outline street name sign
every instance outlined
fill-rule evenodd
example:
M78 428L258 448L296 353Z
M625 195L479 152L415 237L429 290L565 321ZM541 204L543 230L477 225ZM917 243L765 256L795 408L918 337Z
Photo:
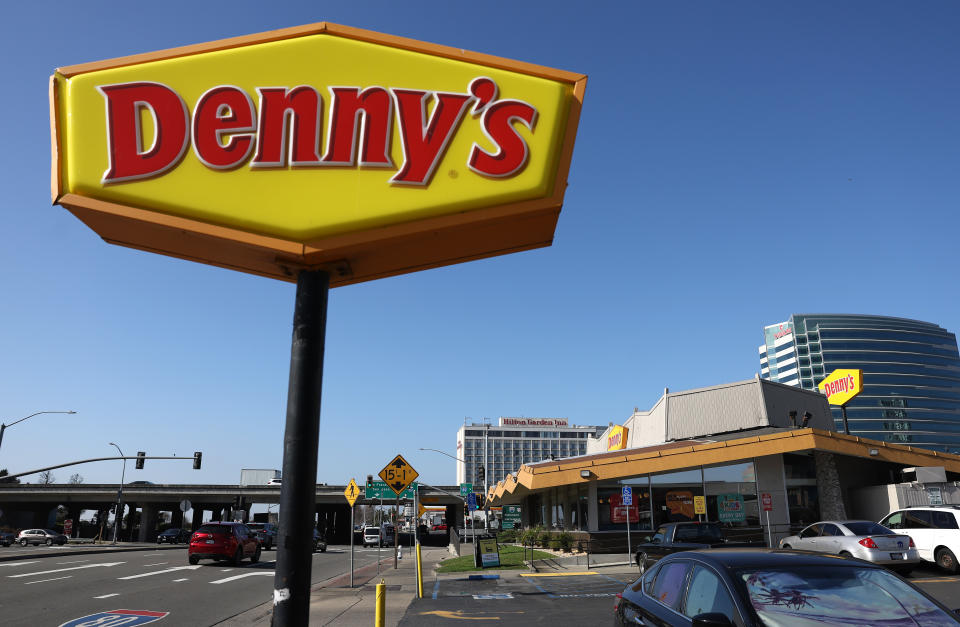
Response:
M413 468L401 455L397 455L394 459L383 468L378 475L395 493L397 498L419 475Z
M352 477L350 481L346 487L344 493L347 500L351 507L353 507L360 494L359 488L357 484Z
M393 499L398 498L393 491L385 482L376 480L371 483L366 485L365 494L365 499ZM398 497L401 499L414 499L414 495L419 485L415 482L409 487Z
M489 55L323 22L189 46L58 68L50 78L53 202L66 208L108 242L292 282L301 269L329 270L333 287L551 245L563 201L587 76Z

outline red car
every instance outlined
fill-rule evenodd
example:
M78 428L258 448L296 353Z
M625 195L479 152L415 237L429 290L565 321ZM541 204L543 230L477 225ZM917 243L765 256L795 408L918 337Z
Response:
M252 563L258 562L261 554L261 545L255 533L242 523L222 522L211 522L203 524L191 537L188 553L188 560L191 565L196 565L200 559L228 560L238 567L244 558L249 557Z
M431 529L433 531L447 531L447 525L445 524L436 524L438 525L433 525Z

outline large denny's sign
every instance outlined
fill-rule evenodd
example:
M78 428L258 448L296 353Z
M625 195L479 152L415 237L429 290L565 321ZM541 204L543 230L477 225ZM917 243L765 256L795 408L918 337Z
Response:
M586 79L583 75L325 23L59 69L51 79L54 202L65 206L109 242L292 281L298 268L330 268L333 286L549 245L561 208Z

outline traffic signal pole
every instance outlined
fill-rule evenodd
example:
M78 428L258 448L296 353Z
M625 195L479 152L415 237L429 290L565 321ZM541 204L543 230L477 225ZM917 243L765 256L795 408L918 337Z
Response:
M280 506L281 513L274 585L274 608L271 624L275 627L308 627L309 612L319 433L326 318L330 276L325 270L301 270L298 275L293 324L287 410L284 438L284 450Z

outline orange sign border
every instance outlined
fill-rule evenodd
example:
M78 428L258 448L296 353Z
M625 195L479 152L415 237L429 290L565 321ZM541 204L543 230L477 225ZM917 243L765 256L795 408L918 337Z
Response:
M326 22L311 24L159 51L58 68L50 80L51 148L51 201L64 207L109 243L293 282L301 269L325 269L331 272L330 287L345 285L551 245L565 190L587 79L586 75ZM570 106L552 196L529 201L508 204L302 242L255 234L235 229L170 215L140 207L117 204L63 191L61 175L60 129L57 74L67 78L84 73L323 33L458 60L571 84L573 96Z

